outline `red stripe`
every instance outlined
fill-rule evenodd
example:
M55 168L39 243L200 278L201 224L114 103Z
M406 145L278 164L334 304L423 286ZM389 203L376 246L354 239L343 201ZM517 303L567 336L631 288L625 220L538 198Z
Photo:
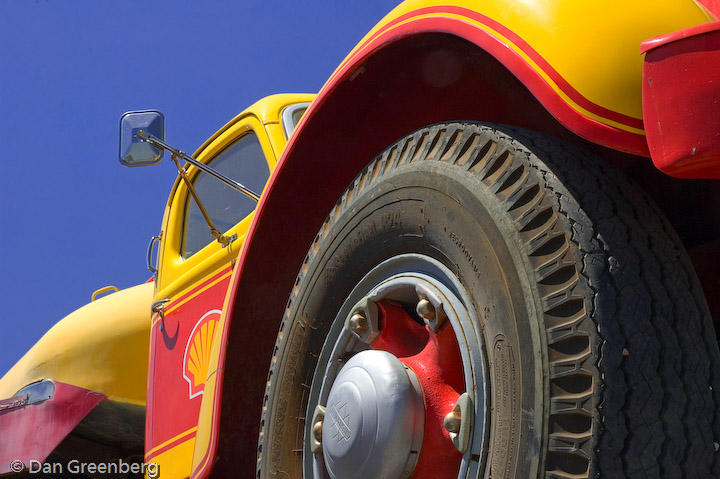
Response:
M524 40L513 31L491 18L474 11L462 7L448 6L437 6L418 9L400 16L388 23L364 42L348 59L347 63L373 42L381 35L399 23L419 15L428 14L440 14L445 13L463 16L483 24L495 30L513 42L516 46L533 60L558 86L566 95L581 107L597 115L633 128L642 129L644 128L642 119L638 119L600 106L586 98L573 87L537 52Z
M146 456L146 462L149 462L151 458L155 457L162 453L167 451L172 448L195 437L197 431L193 431L186 435L179 438Z
M170 302L165 306L165 310L169 309L180 302L193 295L206 286L230 271L232 271L232 266L229 266L211 277L189 291L181 296Z
M385 44L420 31L435 31L458 34L484 48L502 63L525 84L557 119L581 136L616 149L648 157L648 148L644 136L622 130L588 118L569 106L529 64L514 51L487 32L463 21L451 18L435 19L428 18L415 20L390 31L390 27L421 12L446 11L437 6L412 12L393 20L361 45L343 64L329 80L300 122L296 131L300 131L311 119L337 85L355 68L356 62L350 60L367 57L375 49ZM217 451L224 373L224 364L231 321L234 314L234 302L229 302L220 347L211 421L210 442L197 468L193 471L192 478L205 478L210 471L209 466ZM246 241L251 241L263 215L268 197L272 196L275 185L274 180L295 143L303 135L295 134L290 139L269 181L266 193L258 206ZM229 291L236 291L250 248L243 248L238 262L239 268L233 276ZM627 126L642 128L643 121L604 109L584 98L598 111L607 111L635 123ZM500 26L494 28L509 38L520 38ZM451 8L452 10L472 12L465 9ZM540 65L548 63L535 60ZM551 67L554 76L559 76ZM527 50L528 57L534 58ZM478 14L476 17L488 18ZM552 78L552 73L546 72Z
M417 31L450 33L473 42L495 57L523 83L554 117L571 130L582 137L603 145L640 156L649 156L647 143L644 135L623 130L589 118L573 108L558 95L539 73L526 62L520 55L486 31L456 18L422 18L406 23L375 37L372 43L363 48L363 59L382 46L417 33ZM362 60L357 60L353 64L347 63L328 84L324 86L321 94L323 98ZM312 106L318 107L321 102L316 100ZM306 121L311 115L306 115Z

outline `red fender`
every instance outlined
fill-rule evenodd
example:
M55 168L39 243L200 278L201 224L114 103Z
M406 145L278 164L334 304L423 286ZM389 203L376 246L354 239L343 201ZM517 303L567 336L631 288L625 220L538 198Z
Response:
M312 240L333 205L350 182L385 147L411 131L436 122L469 119L522 126L577 142L584 142L562 124L580 135L622 151L648 156L647 145L643 136L622 131L579 115L557 96L533 69L492 36L479 29L470 30L464 22L436 21L428 23L416 22L413 31L398 28L389 33L378 33L331 77L305 115L284 152L259 205L233 278L221 342L210 442L193 473L193 477L207 477L212 470L219 477L254 477L257 440L268 366L278 329L294 280ZM453 79L435 78L429 65L442 62L457 72Z
M644 64L642 93L643 111L647 126L647 139L655 166L666 174L682 178L701 178L720 179L720 66L720 20L650 39L642 44L642 51L647 53Z
M2 437L0 444L0 475L11 472L19 472L11 466L14 461L20 461L27 467L30 460L43 461L98 403L105 399L105 395L79 387L59 382L41 381L21 390L16 396L0 401L0 429ZM23 392L37 385L42 387L42 391Z

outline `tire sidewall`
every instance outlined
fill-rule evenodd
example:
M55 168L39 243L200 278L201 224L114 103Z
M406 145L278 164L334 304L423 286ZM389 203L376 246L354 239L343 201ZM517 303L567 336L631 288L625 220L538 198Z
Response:
M495 478L536 477L542 468L543 431L547 429L545 405L546 348L541 331L540 300L534 288L525 255L515 227L498 200L479 179L456 166L434 161L424 161L407 164L386 172L371 188L356 188L349 201L344 195L344 208L331 224L317 247L318 254L307 260L303 267L306 271L296 288L299 293L289 304L287 336L279 343L277 376L270 394L272 422L264 428L272 449L266 471L299 471L298 461L281 452L301 449L305 431L301 421L290 427L287 417L308 417L308 389L297 386L311 384L318 356L334 319L350 292L368 271L385 260L404 253L420 253L438 260L454 273L468 292L478 320L488 360L489 421L485 465Z

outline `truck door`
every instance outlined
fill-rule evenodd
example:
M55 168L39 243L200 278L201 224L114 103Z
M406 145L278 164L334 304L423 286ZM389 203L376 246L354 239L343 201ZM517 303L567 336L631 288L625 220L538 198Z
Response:
M213 340L235 259L248 231L256 204L253 200L226 186L211 176L189 167L188 174L200 199L216 227L223 235L236 238L227 248L214 240L200 210L183 183L177 183L169 201L160 251L155 301L164 301L162 313L154 314L152 321L145 440L146 462L158 463L163 478L188 477L190 472L198 418ZM262 191L276 160L262 123L255 116L248 116L234 123L204 148L197 159L255 191Z

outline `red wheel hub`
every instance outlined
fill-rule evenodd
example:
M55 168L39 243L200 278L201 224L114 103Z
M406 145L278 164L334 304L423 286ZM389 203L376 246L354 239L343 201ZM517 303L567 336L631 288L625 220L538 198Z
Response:
M425 427L421 451L412 479L457 479L462 454L455 448L443 423L445 416L452 411L459 397L465 390L465 384L462 359L453 328L447 322L436 332L415 320L397 302L385 300L378 302L380 334L371 345L372 349L386 351L394 355L414 372L422 388L425 411Z

